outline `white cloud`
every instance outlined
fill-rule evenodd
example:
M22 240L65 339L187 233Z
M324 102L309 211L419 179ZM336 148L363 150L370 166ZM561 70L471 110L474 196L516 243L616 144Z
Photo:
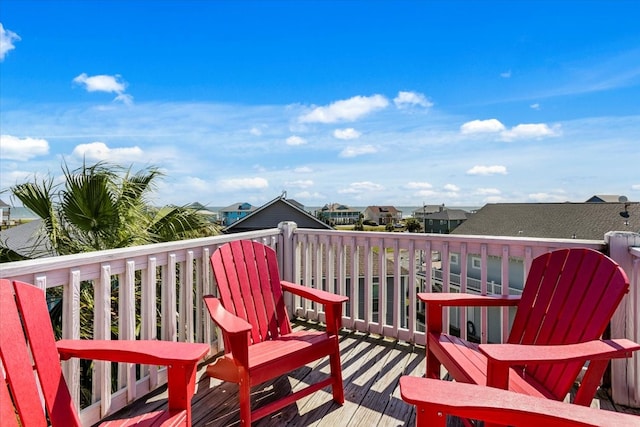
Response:
M369 97L363 96L356 96L346 100L339 100L327 106L317 107L310 112L299 117L299 121L303 123L333 123L341 121L354 121L377 110L386 108L390 102L383 96L377 94Z
M446 184L444 187L445 190L452 192L459 192L460 190L460 189L457 185L453 184Z
M266 179L259 177L255 177L251 178L238 178L224 179L219 181L219 188L223 190L230 191L252 189L263 189L268 187L268 182Z
M297 136L293 135L295 136L291 136L286 139L286 143L291 146L297 146L306 144L307 142L304 138Z
M361 135L361 133L357 131L353 128L347 128L345 129L338 129L334 130L333 134L335 138L345 140L358 139Z
M3 61L7 53L15 48L14 42L22 40L16 33L4 28L1 22L0 24L0 61Z
M433 103L426 98L423 94L415 92L403 91L399 91L398 94L394 100L396 107L401 108L407 108L413 106L419 106L427 108L433 106Z
M433 188L431 184L427 182L410 182L405 186L409 189L419 189L421 190Z
M504 199L502 196L497 196L497 195L495 196L490 196L485 198L485 202L488 203L499 203L505 200Z
M75 147L72 153L75 156L79 158L85 158L89 160L103 161L106 160L117 162L131 162L135 160L142 160L144 153L142 149L136 146L132 147L116 148L109 148L104 142L91 142L93 143L80 144Z
M83 85L88 92L93 92L97 91L102 92L115 93L119 94L124 92L126 88L126 83L119 81L120 77L119 75L112 76L108 75L103 75L89 76L84 72L73 79L74 82L78 84Z
M261 136L262 134L262 130L256 127L252 127L249 132L250 133L255 136Z
M302 166L304 167L300 167L294 168L294 172L297 173L304 173L302 174L312 173L313 171L313 169L307 166Z
M285 181L284 185L288 187L301 188L308 188L313 186L315 181L311 180L296 180L294 181Z
M378 151L374 146L370 145L364 145L356 147L354 146L349 146L342 150L339 156L345 158L349 158L358 156L366 154L372 154Z
M566 195L562 193L558 194L552 193L547 193L542 192L538 193L533 193L528 195L529 199L535 202L561 202L566 201Z
M487 120L475 120L467 122L462 125L460 129L462 134L492 133L501 132L505 130L505 126L497 119L489 119Z
M476 194L481 195L497 195L501 194L501 191L499 189L493 188L478 188L475 192Z
M119 101L126 105L132 105L133 103L133 96L129 95L131 94L125 94L124 93L117 95L114 99L114 101Z
M302 191L295 194L294 193L294 197L297 199L309 199L322 200L327 198L324 194L317 192Z
M384 190L384 187L378 184L368 181L364 181L362 182L355 182L350 184L348 188L338 190L338 194L357 194L365 192L380 191Z
M126 83L122 81L120 75L101 75L89 76L84 72L73 79L74 83L81 85L89 92L99 92L114 93L118 96L113 100L129 105L133 102L133 97L130 95L125 93L126 87Z
M432 190L425 189L417 191L413 196L427 198L432 198L439 197L439 193L438 192L433 190Z
M533 103L535 104L531 104L530 107L531 108L535 110L540 110L540 104L538 103Z
M632 190L636 190L640 191L640 184L633 184L631 187Z
M512 74L512 72L513 71L509 70L505 72L503 72L499 75L503 78L510 78Z
M10 135L0 135L0 158L10 160L26 161L35 157L47 155L49 152L49 144L45 139L25 138L21 138Z
M507 131L501 132L502 139L506 141L511 141L517 139L524 139L550 137L559 135L559 126L552 129L548 125L540 123L542 124L521 124L514 127Z
M488 166L477 165L465 172L469 175L491 175L500 174L507 175L507 167L498 165Z

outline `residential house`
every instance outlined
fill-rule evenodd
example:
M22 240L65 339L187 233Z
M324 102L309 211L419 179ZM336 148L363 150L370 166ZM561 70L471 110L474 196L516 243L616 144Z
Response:
M364 220L372 221L382 225L399 223L402 219L402 211L397 210L394 206L369 206L363 211Z
M447 209L441 206L439 211L434 213L428 214L423 218L425 232L428 233L449 234L461 224L467 220L473 214L461 209Z
M316 211L316 217L323 221L324 221L331 225L336 225L355 224L360 219L361 211L357 209L354 209L342 204L332 203L324 206L318 211Z
M423 224L426 215L438 212L442 209L447 209L443 203L442 205L424 205L419 208L414 210L412 213L413 218L420 220Z
M284 195L274 199L262 206L254 210L249 214L231 224L223 230L226 233L234 233L272 228L278 227L278 224L284 221L293 221L301 228L324 229L332 229L332 227L304 210L304 206L296 201L291 199L286 199Z
M456 235L473 235L573 239L585 239L602 240L608 231L628 231L640 233L640 203L595 203L586 203L507 203L487 204L451 232ZM489 293L500 293L503 280L508 283L510 294L519 294L522 290L525 278L524 265L521 259L514 257L509 259L507 279L502 277L502 258L489 256L486 258L487 268L487 287ZM469 290L480 292L482 260L481 254L469 254L467 262L467 285ZM459 254L449 253L450 283L453 289L459 289L462 266L458 263ZM480 309L469 309L469 319L468 328L474 330L479 321ZM499 324L500 311L496 309L489 309L489 323ZM489 341L499 341L500 331L495 328L489 328ZM442 285L442 270L432 272L434 276L440 279L435 288Z
M241 203L236 203L219 210L219 216L221 221L221 225L228 226L245 217L258 208L248 203L244 202L239 202Z

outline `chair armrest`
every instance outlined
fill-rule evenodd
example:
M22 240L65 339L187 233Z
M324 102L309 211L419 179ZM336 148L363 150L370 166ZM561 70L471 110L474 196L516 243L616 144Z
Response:
M617 339L613 340L594 340L582 343L558 345L531 345L509 344L479 344L479 350L489 359L489 363L494 362L515 365L581 361L620 358L630 357L632 352L640 349L640 345L626 339Z
M62 361L74 357L84 359L165 366L172 365L184 365L195 364L209 352L210 348L208 344L149 340L71 340L66 339L55 342Z
M519 425L558 425L569 426L602 425L614 425L618 427L637 426L638 418L633 415L569 404L561 402L478 385L416 377L402 376L400 380L400 391L403 400L418 407L416 426L436 425L448 415L479 420L500 425L511 425L515 419Z
M281 281L281 285L283 289L294 294L322 304L340 304L348 301L348 297L339 295L325 291L304 286L285 281Z
M252 327L250 323L226 310L218 298L216 298L211 295L204 296L204 301L213 320L220 328L224 333L233 334L249 333L251 331Z
M342 303L348 301L348 297L335 294L321 290L299 285L285 281L281 281L281 285L283 289L294 294L324 305L326 316L327 333L331 335L337 334L341 327L342 311Z
M583 384L576 394L575 402L582 404L591 391L595 392L595 388L604 371L609 359L631 357L633 351L640 349L640 345L626 339L617 339L615 340L594 340L582 343L561 345L530 345L508 344L480 344L479 349L487 358L487 385L504 389L508 388L510 366L526 365L531 364L581 362L591 361L583 382Z
M434 304L441 306L516 306L520 300L520 296L514 295L486 295L488 296L463 293L418 293L419 299L430 305Z

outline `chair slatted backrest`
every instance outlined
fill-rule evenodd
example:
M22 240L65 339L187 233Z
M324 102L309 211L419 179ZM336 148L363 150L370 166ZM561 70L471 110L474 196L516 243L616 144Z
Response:
M546 345L559 344L570 344L597 339L601 337L620 302L629 288L627 276L620 266L602 253L586 248L556 250L537 257L532 263L508 340L509 343ZM582 366L579 362L568 364L544 364L527 370L527 375L531 375L553 393L558 399L562 399L570 389Z
M0 351L6 378L1 397L3 401L0 406L3 425L5 421L16 417L11 406L15 407L21 426L47 426L48 422L43 409L40 394L42 393L49 421L53 427L72 426L81 425L61 370L60 361L43 290L28 284L3 280L0 284L0 311L2 318L2 328L0 328ZM10 393L13 404L5 402ZM7 409L13 413L7 414Z
M277 339L280 335L291 333L291 328L285 305L281 286L276 253L272 248L257 242L243 240L230 242L217 249L211 257L211 262L218 288L220 298L225 309L250 323L253 327L251 335L252 343L256 343L271 339Z

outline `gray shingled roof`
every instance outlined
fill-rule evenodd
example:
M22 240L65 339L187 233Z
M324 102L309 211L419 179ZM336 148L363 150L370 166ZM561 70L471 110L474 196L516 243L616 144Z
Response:
M446 209L439 212L432 213L425 216L426 219L441 220L465 220L470 217L471 213L461 209Z
M608 231L625 231L640 232L640 202L628 203L509 203L487 204L454 230L451 234L485 235L553 238L570 238L602 240Z
M331 226L319 220L304 210L298 202L293 202L280 196L262 206L257 208L248 215L240 219L222 230L226 233L248 231L277 227L280 222L287 221L295 221L300 228L329 229L334 229Z
M20 254L30 258L46 257L56 255L55 251L49 248L48 241L41 231L43 225L41 219L29 221L23 224L8 228L0 231L0 240L4 246Z

